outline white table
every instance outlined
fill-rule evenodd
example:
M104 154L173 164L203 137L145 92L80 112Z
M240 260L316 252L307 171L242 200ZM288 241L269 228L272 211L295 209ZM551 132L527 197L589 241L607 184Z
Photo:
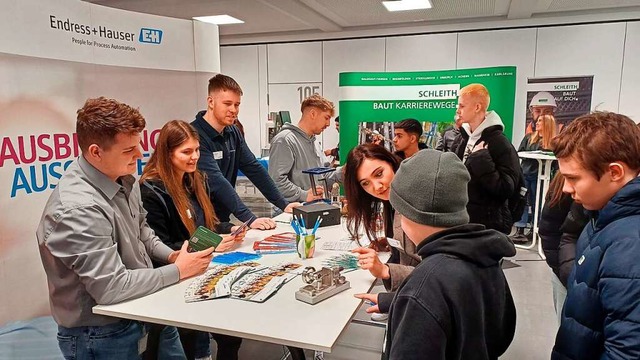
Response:
M515 245L516 247L524 249L533 249L537 246L537 252L542 259L546 259L542 248L542 244L539 238L538 229L539 217L542 209L543 209L551 178L551 170L552 162L557 159L555 156L542 153L538 151L530 151L526 152L518 152L518 156L523 159L535 159L539 162L536 189L536 195L534 207L533 234L531 244L527 246L521 245Z
M353 294L369 292L375 279L368 271L358 270L344 274L351 284L351 288L315 305L310 305L295 299L295 291L305 285L299 276L287 283L273 296L263 303L256 303L235 299L217 299L187 304L184 299L184 291L193 279L189 279L144 297L112 305L100 305L93 308L94 313L110 316L168 325L235 336L249 339L326 352L331 352L333 346L361 304L361 300L355 298ZM299 263L319 269L323 259L342 252L322 250L322 241L338 240L346 236L343 225L318 228L317 235L322 238L317 241L314 258L302 260L296 254L264 255L258 262L268 265L286 261ZM253 242L269 235L291 230L291 226L277 222L277 229L269 231L250 230L241 246L234 250L252 252ZM290 218L290 214L281 214L278 218Z

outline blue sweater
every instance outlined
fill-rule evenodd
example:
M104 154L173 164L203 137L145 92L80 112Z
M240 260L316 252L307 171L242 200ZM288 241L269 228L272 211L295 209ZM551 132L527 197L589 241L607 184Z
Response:
M241 221L253 220L257 217L251 212L241 200L235 190L235 185L239 168L271 203L283 210L288 204L278 190L265 169L256 159L238 130L236 126L226 126L220 134L203 117L205 111L197 113L195 120L191 124L198 131L200 138L200 158L198 162L198 168L207 175L208 184L211 191L211 198L220 222L229 222L231 212Z
M558 332L552 355L553 360L566 359L640 359L640 178L636 178L625 185L590 222L582 233L578 241L574 267L568 281L568 293L563 310L561 326Z

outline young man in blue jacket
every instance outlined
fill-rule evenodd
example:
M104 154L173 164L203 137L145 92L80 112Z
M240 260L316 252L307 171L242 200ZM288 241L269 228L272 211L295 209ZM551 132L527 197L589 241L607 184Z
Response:
M561 324L552 353L552 359L562 360L567 359L640 359L640 260L640 171L640 130L633 121L623 115L606 112L596 112L578 117L553 140L553 147L561 171L565 178L563 191L570 194L575 201L591 212L592 218L578 239L574 267L568 280L568 293L563 310Z
M275 228L275 222L268 218L257 218L240 199L234 188L239 170L243 172L269 201L277 207L286 212L291 212L291 208L297 204L289 204L278 190L265 169L256 159L236 126L232 126L237 118L239 111L241 97L243 93L238 83L230 77L222 74L217 74L209 80L207 103L207 110L201 111L196 115L196 119L191 123L200 135L200 157L197 168L206 174L217 216L221 222L228 222L232 212L241 222L251 220L250 224L251 228L266 230Z

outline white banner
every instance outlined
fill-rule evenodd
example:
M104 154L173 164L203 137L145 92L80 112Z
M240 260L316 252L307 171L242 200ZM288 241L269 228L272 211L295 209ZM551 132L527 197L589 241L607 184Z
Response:
M579 89L579 81L573 81L571 82L559 82L537 83L531 83L527 84L527 91L532 92L549 91L547 92L556 91L574 91Z
M219 72L219 46L217 26L210 24L198 25L200 38L206 41L206 45L200 46L201 54L195 54L194 43L194 26L191 20L176 19L125 11L74 0L0 0L3 10L0 14L0 52L21 55L106 65L187 71L196 71L195 56L203 64L198 71Z
M393 86L344 86L340 88L341 92L341 101L353 101L364 100L368 101L375 100L448 100L457 99L460 86L459 84L446 84L444 85L423 85Z

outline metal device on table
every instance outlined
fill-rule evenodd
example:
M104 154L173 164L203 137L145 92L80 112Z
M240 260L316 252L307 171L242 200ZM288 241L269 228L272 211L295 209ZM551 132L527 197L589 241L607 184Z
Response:
M341 273L343 267L324 267L318 271L313 267L306 267L302 274L302 280L308 284L300 288L295 294L296 299L313 305L341 292L350 288L350 284Z

